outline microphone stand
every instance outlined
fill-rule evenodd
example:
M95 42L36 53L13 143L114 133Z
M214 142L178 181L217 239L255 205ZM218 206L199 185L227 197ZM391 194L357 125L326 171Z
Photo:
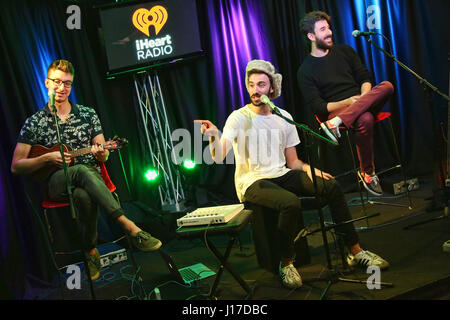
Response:
M355 282L366 284L366 282L358 280L341 278L338 274L337 270L333 267L326 231L330 230L343 225L351 223L355 221L372 217L379 214L374 214L356 219L354 219L336 224L326 227L322 210L320 203L317 185L317 179L315 173L315 168L312 153L312 138L320 139L334 146L338 146L335 142L318 134L305 125L296 122L284 116L279 110L271 101L267 99L262 102L268 104L272 111L272 113L276 115L299 128L303 131L307 150L307 155L315 192L315 199L317 206L318 215L319 215L320 228L306 235L308 235L320 231L322 235L327 262L328 273L326 278L308 279L308 282L319 281L328 281L328 283L321 295L320 300L322 300L325 296L332 284L339 281L356 283ZM346 266L345 258L342 256L343 265ZM296 240L300 237L300 233L296 238ZM302 233L303 229L299 232Z
M364 37L368 42L381 51L386 55L393 60L404 69L413 75L419 80L420 84L421 84L430 89L441 96L448 101L450 101L450 99L448 95L446 95L438 90L438 88L433 85L404 64L400 61L393 55L390 53L386 51L371 40L368 35L364 35Z
M57 110L54 104L51 104L51 107L52 113L54 117L58 143L60 152L62 158L64 174L65 174L66 186L67 193L69 200L71 214L73 219L77 218L73 200L72 188L71 182L68 176L68 168L67 164L65 160L64 150L64 146L62 140L60 132L60 127L58 121Z
M388 52L379 46L370 39L367 34L363 36L367 41L386 55L394 61L399 65L405 70L410 73L418 79L420 84L423 85L424 91L426 92L427 100L432 117L432 123L433 131L437 138L438 134L438 130L435 123L435 112L433 106L432 100L432 96L430 90L436 93L442 97L449 102L450 100L449 96L439 91L438 88L433 85L404 64L400 61L392 54ZM428 222L436 220L435 218L407 226L403 229L408 229L414 226ZM435 161L439 161L439 155L437 155L437 148L434 148L434 153ZM443 170L442 166L439 166L439 169L442 179L445 179ZM445 202L446 207L446 211L444 215L438 218L443 218L448 216L448 206ZM405 182L407 177L404 177ZM447 108L449 105L447 103ZM436 199L433 200L436 201Z
M72 191L73 187L69 178L68 173L68 167L66 161L65 162L64 147L60 132L60 127L58 121L57 110L55 104L51 102L49 102L51 106L51 110L54 117L55 125L60 153L62 158L64 174L65 176L66 188L69 201L69 205L72 218L77 222L77 216L74 204ZM81 247L81 255L85 266L85 270L90 287L91 296L94 301L95 299L95 295L92 280L91 281L87 260L83 252L82 245ZM48 100L53 100L52 98Z

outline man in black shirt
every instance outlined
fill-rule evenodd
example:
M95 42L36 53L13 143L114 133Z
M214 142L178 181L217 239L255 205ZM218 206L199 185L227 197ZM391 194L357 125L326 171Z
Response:
M330 18L325 12L315 11L309 13L300 21L300 29L311 42L311 54L306 57L298 71L297 76L299 85L307 105L312 107L313 111L322 122L321 126L324 131L333 141L337 142L340 136L339 125L355 129L355 137L360 165L359 175L364 186L370 193L378 196L383 194L378 178L375 173L373 147L373 129L374 119L395 89L390 82L384 81L372 88L371 74L363 64L357 54L349 45L333 45L332 34L330 27Z
M101 266L99 253L96 248L98 211L97 206L102 207L106 215L113 221L119 224L131 237L132 242L140 251L151 251L159 249L162 242L141 229L125 216L123 210L118 202L112 195L99 173L98 162L104 162L108 159L109 151L101 147L106 143L98 116L93 109L70 102L68 98L71 91L74 75L74 69L71 63L65 60L56 60L50 64L45 81L46 88L55 92L54 103L61 132L62 143L74 149L91 148L91 153L83 156L77 157L75 165L68 167L68 175L73 187L73 197L75 206L79 214L79 220L83 227L83 247L88 263L89 272L92 280L97 279L100 275ZM29 157L32 146L37 145L50 148L58 143L52 107L50 102L40 110L27 119L20 132L11 165L11 171L15 174L32 175L44 168L51 167L56 169L52 174L45 178L50 199L56 201L67 201L66 182L63 167L63 160L59 151L45 153L35 157ZM69 165L72 159L70 153L64 153L65 160Z

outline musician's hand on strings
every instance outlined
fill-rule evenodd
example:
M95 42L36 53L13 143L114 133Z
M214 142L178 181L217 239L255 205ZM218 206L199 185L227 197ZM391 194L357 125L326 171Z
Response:
M92 153L99 162L105 162L109 154L109 151L105 149L104 148L102 144L97 143L97 144L92 145L91 150Z

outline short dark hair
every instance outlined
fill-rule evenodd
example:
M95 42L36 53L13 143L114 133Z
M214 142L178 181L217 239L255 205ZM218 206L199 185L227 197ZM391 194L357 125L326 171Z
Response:
M331 19L329 15L327 13L320 11L314 11L307 13L300 22L299 24L300 28L300 30L306 37L308 33L314 33L314 27L316 22L318 21L325 20L330 24Z
M71 62L70 62L66 60L54 60L49 66L47 71L47 75L52 70L58 70L63 71L63 72L72 74L74 77L74 68Z

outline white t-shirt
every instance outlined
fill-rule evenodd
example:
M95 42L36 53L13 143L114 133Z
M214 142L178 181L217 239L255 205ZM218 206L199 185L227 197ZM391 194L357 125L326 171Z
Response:
M276 115L269 115L265 116L257 114L250 109L249 104L232 112L228 118L225 124L222 137L226 139L233 144L233 148L236 168L235 175L235 187L239 200L243 202L244 194L248 187L256 181L262 179L279 177L285 174L290 170L286 166L285 149L299 144L300 140L295 126L280 117ZM282 114L287 118L292 119L292 116L285 110L279 109Z

